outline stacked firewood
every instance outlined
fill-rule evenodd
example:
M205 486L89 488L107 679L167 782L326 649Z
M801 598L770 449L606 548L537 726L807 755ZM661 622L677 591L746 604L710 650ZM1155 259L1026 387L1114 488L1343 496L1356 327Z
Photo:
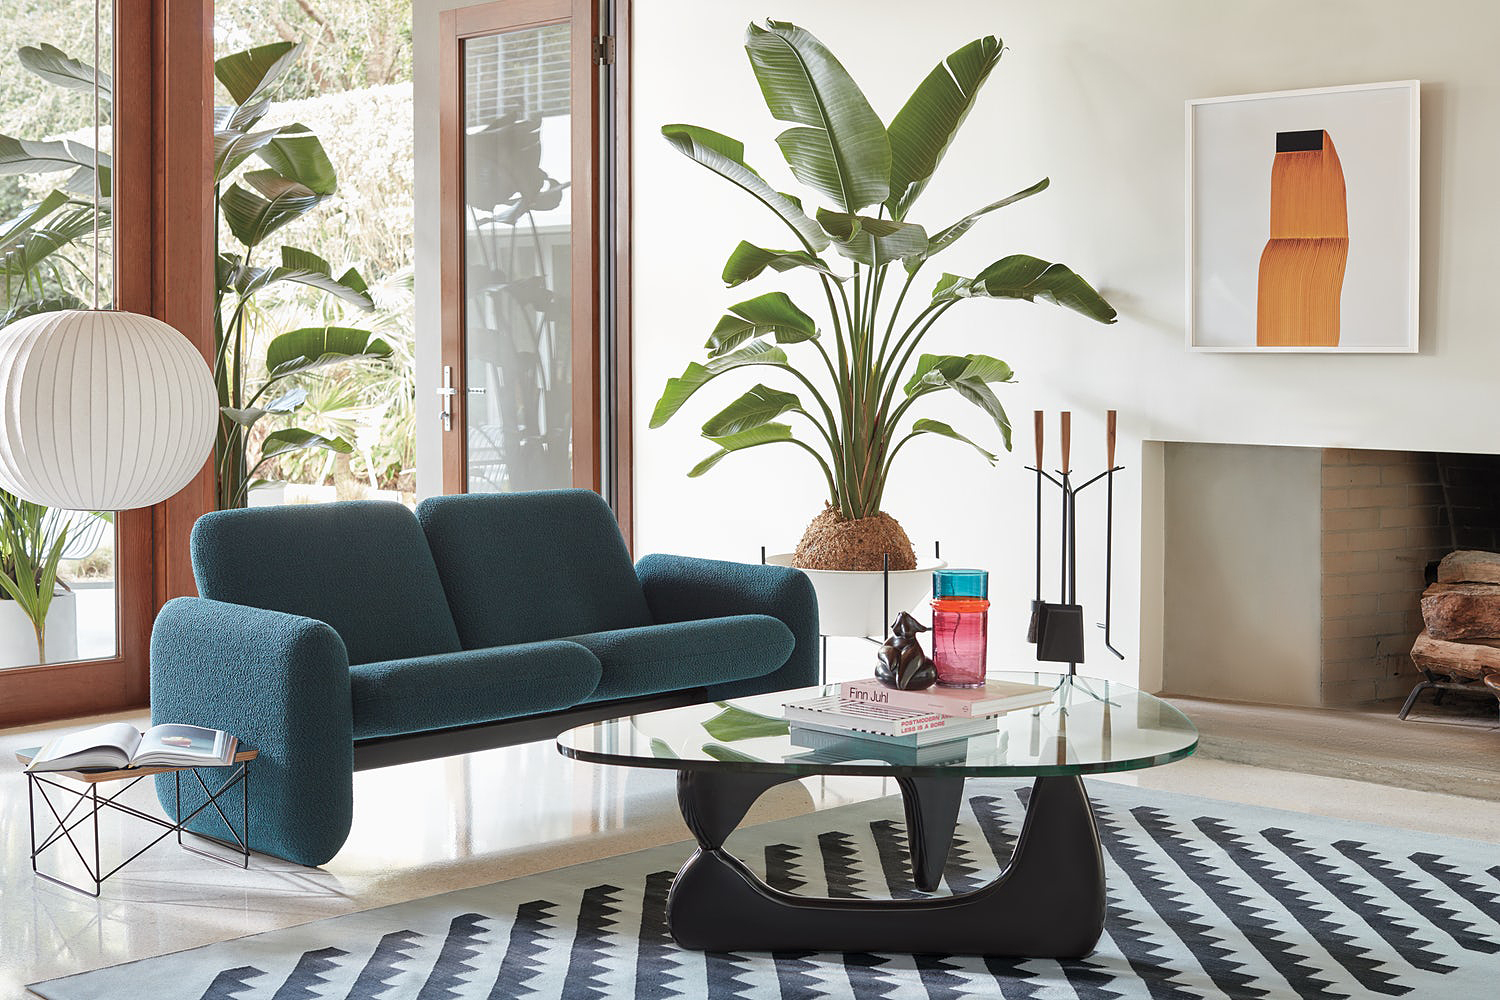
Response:
M1421 669L1458 680L1481 681L1500 694L1500 553L1466 550L1449 553L1438 565L1436 581L1422 594L1421 605L1425 628L1417 639L1411 653L1414 662Z

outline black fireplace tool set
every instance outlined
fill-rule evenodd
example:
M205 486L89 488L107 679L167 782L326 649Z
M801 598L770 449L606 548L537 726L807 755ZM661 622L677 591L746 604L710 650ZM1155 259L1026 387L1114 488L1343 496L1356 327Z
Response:
M1115 465L1116 411L1108 410L1106 425L1106 470L1075 486L1070 462L1071 412L1060 413L1061 465L1054 475L1044 470L1044 412L1034 412L1036 464L1026 468L1036 474L1035 591L1027 640L1037 646L1037 660L1068 664L1068 676L1076 675L1077 666L1085 660L1084 610L1077 598L1077 494L1102 479L1106 484L1106 519L1104 621L1097 626L1103 629L1106 648L1122 660L1125 655L1112 645L1111 624L1113 496L1113 476L1123 468ZM1058 487L1061 494L1059 600L1053 603L1043 599L1043 520L1044 480Z

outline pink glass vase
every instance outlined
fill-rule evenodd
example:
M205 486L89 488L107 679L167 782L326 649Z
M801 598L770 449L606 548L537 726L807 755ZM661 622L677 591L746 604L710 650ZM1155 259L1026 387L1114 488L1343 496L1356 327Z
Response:
M942 687L971 688L984 686L986 678L987 625L988 599L978 597L942 597L932 600L933 624L932 629L933 659L937 676L937 684Z

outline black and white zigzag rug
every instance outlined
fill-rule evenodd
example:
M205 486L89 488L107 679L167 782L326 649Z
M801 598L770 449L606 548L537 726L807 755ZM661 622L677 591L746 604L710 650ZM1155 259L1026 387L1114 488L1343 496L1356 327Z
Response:
M1105 934L1092 957L1076 962L864 954L703 954L678 950L663 923L667 888L688 847L675 845L317 922L32 986L47 1000L140 997L156 1000L426 1000L772 998L777 1000L996 997L1006 1000L1399 997L1463 1000L1500 996L1500 850L1492 845L1091 782L1107 867L1109 906ZM817 896L913 895L897 797L738 830L730 846L776 887ZM946 875L946 890L960 893L987 882L1009 856L1029 788L973 781Z

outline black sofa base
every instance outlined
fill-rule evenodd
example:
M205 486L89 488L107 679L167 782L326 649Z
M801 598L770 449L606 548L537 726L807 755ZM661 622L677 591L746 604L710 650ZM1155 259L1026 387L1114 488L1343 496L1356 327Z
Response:
M636 698L589 703L555 712L454 728L354 741L353 766L356 771L391 766L552 739L566 730L598 721L705 702L709 700L706 688L695 688Z

